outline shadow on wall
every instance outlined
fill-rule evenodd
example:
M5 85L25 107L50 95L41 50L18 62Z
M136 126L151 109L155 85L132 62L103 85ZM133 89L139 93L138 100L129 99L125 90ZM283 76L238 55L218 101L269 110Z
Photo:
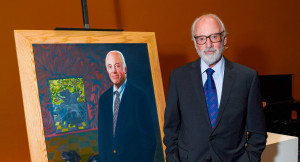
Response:
M167 92L169 83L169 79L171 71L174 69L179 67L187 63L187 55L183 53L172 54L160 53L159 56L161 70L162 78L164 89L165 97L167 97Z
M115 11L116 15L115 17L116 17L117 29L123 29L124 31L123 27L123 23L122 19L121 8L119 0L114 0L115 7Z

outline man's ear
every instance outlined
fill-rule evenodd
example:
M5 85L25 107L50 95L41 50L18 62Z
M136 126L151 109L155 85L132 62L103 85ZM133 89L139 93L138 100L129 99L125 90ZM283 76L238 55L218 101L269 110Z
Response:
M124 69L126 75L127 73L127 66L125 66L125 71Z
M227 36L225 36L223 43L224 47L227 43Z

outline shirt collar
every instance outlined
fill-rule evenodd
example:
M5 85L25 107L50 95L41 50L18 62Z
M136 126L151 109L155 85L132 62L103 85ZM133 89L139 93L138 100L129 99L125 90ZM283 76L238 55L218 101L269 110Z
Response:
M224 57L222 56L221 60L214 66L212 68L215 72L213 73L218 74L222 72L222 68L224 67L225 60L224 62ZM203 60L202 58L201 61L201 74L202 74L209 68L210 68Z
M116 88L113 84L113 92L118 91L120 95L124 90L127 82L127 79L126 79L123 84L122 84L120 88L116 89Z

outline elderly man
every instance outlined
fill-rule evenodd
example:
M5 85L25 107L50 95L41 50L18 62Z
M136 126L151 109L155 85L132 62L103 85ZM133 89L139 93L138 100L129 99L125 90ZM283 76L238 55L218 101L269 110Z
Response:
M99 158L100 162L153 162L156 145L156 141L151 110L147 103L147 99L146 95L127 80L127 68L124 57L120 51L110 51L106 57L106 65L107 71L112 82L114 85L101 95L99 101L98 130Z
M256 71L241 65L231 62L224 57L223 53L227 40L225 27L223 23L216 15L210 14L202 16L195 20L192 26L192 36L200 59L178 68L171 72L165 115L164 134L165 132L164 142L166 146L167 162L248 162L246 161L258 162L265 147L266 143L266 131L263 111L261 103L258 77Z

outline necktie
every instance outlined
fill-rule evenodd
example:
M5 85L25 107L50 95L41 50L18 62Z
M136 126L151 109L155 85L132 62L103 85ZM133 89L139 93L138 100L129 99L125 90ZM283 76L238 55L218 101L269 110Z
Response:
M119 97L120 95L118 91L116 91L114 92L116 96L115 99L114 104L113 119L113 137L115 137L115 132L117 121L118 114L120 102L120 98Z
M209 115L211 123L211 126L214 127L215 122L217 118L218 108L218 101L216 88L212 75L214 72L214 70L210 68L209 67L206 71L207 75L207 79L204 86L206 101Z

